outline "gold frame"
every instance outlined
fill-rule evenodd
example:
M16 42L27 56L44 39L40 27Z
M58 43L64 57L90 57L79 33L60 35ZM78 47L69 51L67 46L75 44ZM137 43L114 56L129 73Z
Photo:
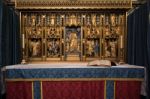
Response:
M58 1L54 0L41 0L43 1L39 0L16 0L15 3L15 7L18 9L130 9L132 6L132 1L130 0L106 0L108 1L104 0L56 0Z

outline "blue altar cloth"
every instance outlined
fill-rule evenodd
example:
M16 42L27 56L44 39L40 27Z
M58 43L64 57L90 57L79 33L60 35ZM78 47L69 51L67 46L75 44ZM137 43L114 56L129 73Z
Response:
M50 66L46 68L42 68L42 65L41 68L22 68L15 68L7 69L6 72L6 78L9 79L15 79L22 78L26 79L39 78L49 78L47 79L54 78L134 78L143 79L144 77L144 67L141 67L135 66L131 68L130 64L129 66L120 66L106 67L101 67L87 66L83 68L83 67L73 67L67 68L69 67L64 68L58 67L50 67Z

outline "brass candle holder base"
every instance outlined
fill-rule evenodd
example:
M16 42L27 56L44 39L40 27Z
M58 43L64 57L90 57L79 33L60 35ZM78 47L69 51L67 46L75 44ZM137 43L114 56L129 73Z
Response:
M26 64L27 63L25 59L25 48L22 48L23 53L22 51L23 58L21 62L21 64Z
M125 63L122 59L121 61L120 59L119 64L125 64Z
M22 64L26 64L27 63L25 59L23 59L21 63Z

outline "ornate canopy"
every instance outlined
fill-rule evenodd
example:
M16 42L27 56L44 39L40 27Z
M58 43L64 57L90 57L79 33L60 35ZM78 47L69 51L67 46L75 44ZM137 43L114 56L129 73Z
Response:
M130 0L16 0L15 3L16 9L130 9L132 6L132 1Z

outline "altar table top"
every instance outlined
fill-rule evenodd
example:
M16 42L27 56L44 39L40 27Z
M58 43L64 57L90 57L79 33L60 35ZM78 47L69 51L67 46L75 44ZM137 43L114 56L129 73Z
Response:
M75 79L75 80L79 79L86 80L95 80L93 79L100 80L141 80L139 81L144 80L144 74L145 70L144 67L141 66L129 65L128 64L115 66L110 67L100 66L87 66L87 63L53 63L49 64L24 64L26 65L20 64L16 65L8 66L5 67L6 76L6 80L14 80L18 81L23 79L32 80L63 80L68 79L66 80L71 80Z

